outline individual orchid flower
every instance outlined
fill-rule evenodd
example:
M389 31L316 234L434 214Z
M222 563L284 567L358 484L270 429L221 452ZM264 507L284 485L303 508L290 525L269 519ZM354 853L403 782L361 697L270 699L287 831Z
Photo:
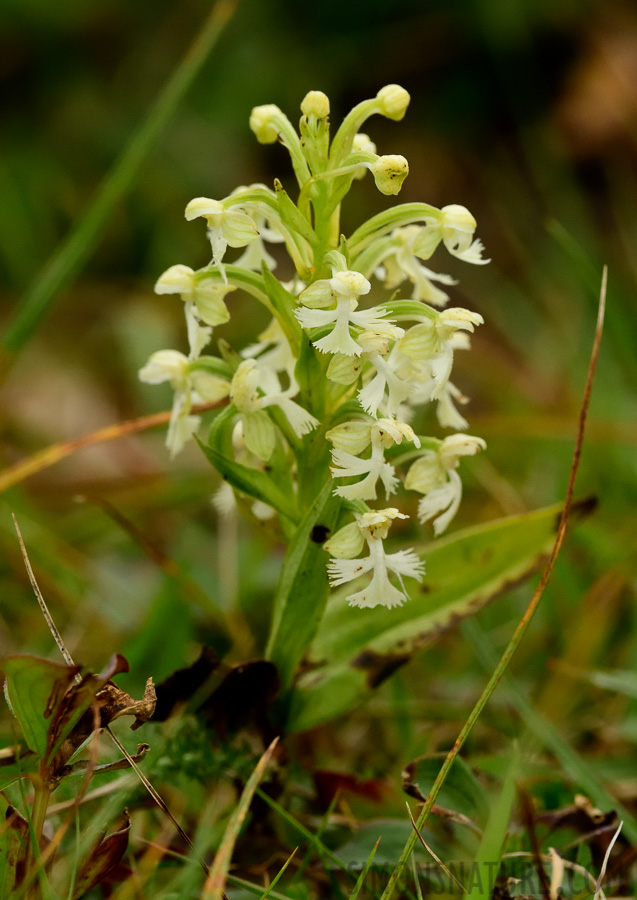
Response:
M342 167L337 170L340 174L351 173L353 177L359 178L361 174L361 169L367 169L371 172L378 190L385 195L395 195L399 193L403 183L409 172L408 160L401 155L378 155L374 152L369 150L353 150ZM354 141L360 137L356 134Z
M473 455L486 447L485 441L478 437L460 434L454 434L444 439L437 451L425 450L420 458L411 465L405 481L406 489L415 490L425 495L419 502L418 515L422 523L433 518L434 534L439 535L445 530L457 512L462 497L462 483L457 470L461 456Z
M216 403L228 395L230 388L228 381L200 367L182 353L172 350L162 350L153 354L146 365L139 372L140 381L152 384L157 384L169 381L175 392L166 442L172 457L176 456L200 425L201 416L191 415L192 406L202 403Z
M295 316L304 328L314 328L333 324L333 329L324 337L312 343L320 352L339 353L349 356L361 356L362 348L350 334L350 326L372 331L378 329L398 335L400 331L385 317L387 311L381 306L355 313L359 297L368 293L371 287L369 281L360 273L353 271L336 271L331 279L322 279L313 283L300 294L299 299L305 308L296 308ZM334 303L336 307L327 309L318 307L331 307Z
M210 277L205 277L205 273L197 273L187 266L179 264L172 266L162 274L156 283L154 289L156 294L173 294L178 293L185 304L185 313L191 358L197 358L203 348L211 341L212 327L226 323L231 317L223 300L229 292L236 290L234 286L224 284Z
M424 394L421 392L418 399L422 402L429 399L440 399L445 391L452 369L455 349L467 347L467 336L459 333L464 331L473 332L475 327L483 323L482 315L460 308L451 308L442 312L434 319L428 319L410 328L398 344L401 353L411 357L416 361L421 360L426 361L430 377L430 383Z
M274 449L276 438L276 427L265 411L266 407L279 406L297 437L301 438L319 424L317 419L306 410L291 399L291 395L297 391L296 385L291 386L284 392L279 385L277 390L264 395L260 390L264 382L258 361L254 359L246 359L239 366L233 378L230 393L231 398L242 418L245 443L249 450L261 459L266 460L270 458Z
M370 416L377 417L381 405L384 416L391 418L396 416L402 404L409 400L414 390L414 386L411 380L402 377L396 370L395 365L396 357L389 349L388 342L378 335L365 333L360 336L359 341L364 350L365 359L369 361L377 372L358 393L358 399L362 407Z
M439 217L429 219L426 228L421 231L414 246L414 252L422 259L428 259L438 246L442 242L449 253L468 263L482 265L487 264L491 260L482 258L484 247L480 239L472 240L477 225L476 220L466 207L453 204L441 208Z
M445 285L455 285L457 280L448 275L434 272L418 261L417 244L420 237L427 229L423 226L409 225L395 230L377 260L383 264L376 269L376 275L383 281L386 288L392 291L406 279L412 282L413 288L411 299L429 303L437 307L444 307L449 299L448 294L433 283L435 281Z
M362 480L350 485L340 486L334 490L334 494L349 500L370 500L376 498L378 480L380 479L384 487L386 497L395 492L399 483L394 466L384 460L384 450L395 444L400 444L403 438L414 443L415 447L420 448L420 441L408 424L387 418L372 422L350 421L337 426L326 433L326 438L333 444L331 473L333 478L365 476ZM367 449L371 442L371 454L369 458L360 459L359 454Z
M249 214L236 206L228 204L229 198L224 201L218 201L203 197L198 197L189 202L185 211L185 218L190 221L198 217L205 218L209 227L207 231L212 249L212 264L218 268L225 280L225 272L222 262L228 246L236 248L244 247L258 236L258 230L254 220Z
M354 580L369 572L373 573L371 579L365 588L346 597L350 605L365 608L380 606L391 608L401 605L408 599L402 581L403 576L413 578L421 583L424 572L424 564L412 549L386 554L383 542L394 519L408 517L394 508L388 508L358 515L356 523L359 533L355 533L353 524L342 529L333 536L323 547L334 557L326 565L331 586L338 586ZM354 558L363 548L366 541L369 552L368 557ZM392 584L389 579L390 572L397 575L402 589Z

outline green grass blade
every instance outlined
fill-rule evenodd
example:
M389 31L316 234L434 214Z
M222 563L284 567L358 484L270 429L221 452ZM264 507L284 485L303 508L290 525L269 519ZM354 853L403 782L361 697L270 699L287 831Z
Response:
M7 353L3 368L9 369L14 354L18 352L36 330L60 291L69 285L95 248L106 223L120 200L126 194L138 173L143 162L196 77L236 8L238 0L218 0L196 39L172 75L146 118L97 191L92 202L66 240L48 262L31 288L26 294L2 338L2 345Z
M519 751L515 745L500 793L490 811L486 827L472 869L472 881L470 889L466 895L466 900L490 900L499 868L511 814L515 799L515 781L519 765Z
M624 832L631 841L637 841L637 818L615 797L602 785L583 759L559 733L551 721L535 710L526 698L525 694L515 678L508 674L502 679L502 687L507 693L508 697L535 738L558 759L564 770L576 785L590 798L594 805L602 809L615 811L619 819L624 820ZM479 623L472 621L463 624L468 636L481 662L487 671L492 671L497 663L497 655Z
M202 900L220 900L224 895L224 887L231 861L232 852L249 809L254 794L265 773L276 748L277 740L276 738L261 757L245 785L239 801L229 821L221 844L216 854L202 893Z

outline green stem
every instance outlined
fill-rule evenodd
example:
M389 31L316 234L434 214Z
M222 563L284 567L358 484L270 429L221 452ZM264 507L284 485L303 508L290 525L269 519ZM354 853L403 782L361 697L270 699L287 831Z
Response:
M5 332L1 342L6 355L2 362L2 371L8 372L17 353L35 332L57 296L79 272L97 245L104 227L118 203L131 187L145 159L198 74L227 23L234 13L239 0L218 0L200 32L129 144L102 183L81 219L58 250L51 257L26 295Z
M41 867L40 858L40 842L44 827L49 802L52 791L48 785L40 781L34 788L34 799L31 813L30 826L30 841L26 859L26 877L29 883L26 895L26 900L37 900L41 895L40 889L42 881L45 877Z

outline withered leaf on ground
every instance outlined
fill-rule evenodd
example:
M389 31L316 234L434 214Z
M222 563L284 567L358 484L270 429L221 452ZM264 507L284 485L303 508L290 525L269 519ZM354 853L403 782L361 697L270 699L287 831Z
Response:
M129 669L127 660L121 654L114 654L103 671L97 675L89 674L83 676L80 682L72 685L65 694L54 713L49 731L49 752L47 756L53 776L64 769L69 759L95 730L104 728L117 718L127 714L135 717L131 729L137 729L152 716L155 702L154 686L151 677L147 682L142 700L135 700L111 681L112 677Z
M14 890L20 886L25 874L24 869L29 836L29 826L27 820L12 806L7 804L4 797L0 797L0 807L4 807L4 820L0 826L0 897L4 898L13 896Z
M127 849L131 822L128 812L124 810L124 825L118 831L103 837L92 850L89 856L80 868L76 880L73 895L73 900L79 900L93 887L98 884L118 865Z

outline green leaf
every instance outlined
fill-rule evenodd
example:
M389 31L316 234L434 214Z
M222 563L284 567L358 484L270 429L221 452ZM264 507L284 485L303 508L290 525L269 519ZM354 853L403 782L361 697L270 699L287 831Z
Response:
M294 357L298 358L302 333L302 328L293 313L298 304L296 298L286 290L281 284L271 273L263 262L262 273L267 295L288 341Z
M491 809L482 840L471 871L472 875L466 896L467 900L490 900L492 893L499 867L515 797L515 781L519 764L519 751L515 744L511 759L500 794Z
M6 657L0 661L0 668L4 671L6 678L6 689L11 708L17 719L29 748L42 759L46 757L49 729L54 712L79 671L79 667L71 667L34 656L21 655Z
M322 545L328 533L333 529L338 517L341 501L333 495L333 482L329 478L297 529L287 552L279 580L266 656L277 665L284 686L290 685L296 669L316 631L324 611L328 595L328 587L326 567L327 557Z
M308 654L309 670L300 679L294 691L287 727L291 732L306 729L345 713L359 703L376 687L414 654L433 642L439 634L476 612L497 596L519 583L539 568L554 540L562 506L557 506L469 528L419 549L426 560L426 574L422 585L409 581L410 600L395 610L382 607L365 610L349 607L344 598L357 589L354 582L334 592ZM574 508L574 515L590 511L590 503L585 502Z
M287 495L277 487L269 476L259 470L246 467L231 460L211 447L198 440L199 445L208 459L215 467L222 477L230 483L234 488L242 493L261 501L274 508L283 516L293 522L297 519L297 511L293 496Z

